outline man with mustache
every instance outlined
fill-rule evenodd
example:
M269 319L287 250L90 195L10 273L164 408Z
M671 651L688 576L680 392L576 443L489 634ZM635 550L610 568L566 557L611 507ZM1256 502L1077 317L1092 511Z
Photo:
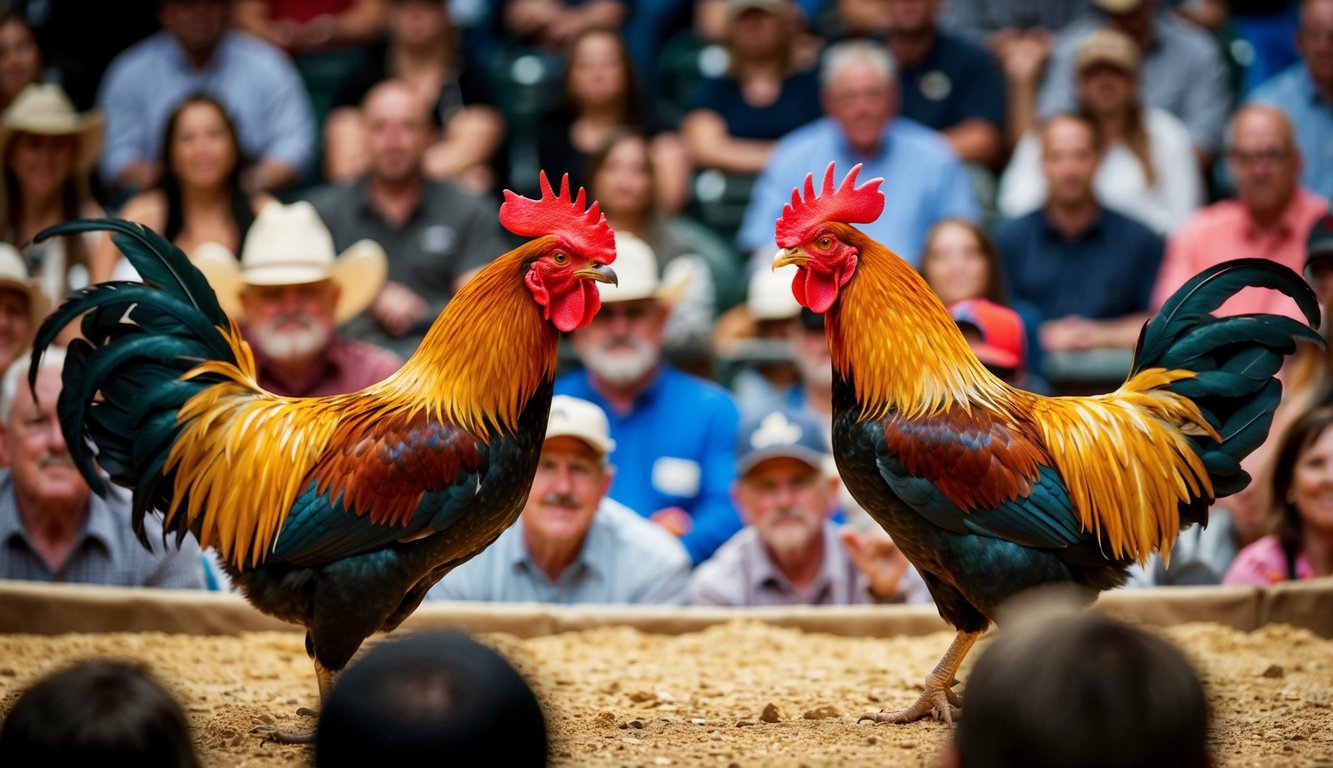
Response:
M214 242L200 245L194 259L215 290L222 308L240 322L255 353L260 386L276 394L304 397L321 396L358 391L385 378L401 366L401 359L385 349L340 335L337 327L369 306L386 280L387 262L383 249L371 240L361 240L336 256L331 234L309 203L299 202L284 206L274 201L261 210L247 235L239 261L228 249Z
M609 436L606 414L593 403L559 394L553 398L545 441L538 467L520 522L506 531L488 549L451 572L429 592L429 598L499 602L588 603L645 603L684 604L687 599L691 562L682 544L667 532L605 496L615 473L607 458L617 445Z
M810 411L780 408L745 421L737 438L737 475L732 495L746 526L696 569L691 581L692 604L732 606L843 605L877 602L928 603L932 600L920 576L882 530L855 531L851 526L838 527L832 519L837 513L838 483L823 426Z
M137 542L130 520L129 494L114 486L105 498L94 494L71 460L55 409L63 385L61 374L66 354L62 347L51 347L43 357L34 389L28 383L29 358L23 356L8 366L0 380L0 461L8 468L0 470L0 579L139 587L204 588L204 576L199 546L191 536L179 543L163 541L160 519L153 515L145 517L145 537L154 546L151 553Z
M643 240L618 236L615 266L620 285L598 284L603 305L589 326L571 333L572 345L584 367L556 380L555 391L593 402L607 414L616 448L610 459L619 469L610 487L609 497L645 515L678 536L697 565L742 526L727 497L734 474L734 438L740 414L730 394L720 386L681 371L662 361L664 331L673 303L686 291L688 278L662 281L655 253Z

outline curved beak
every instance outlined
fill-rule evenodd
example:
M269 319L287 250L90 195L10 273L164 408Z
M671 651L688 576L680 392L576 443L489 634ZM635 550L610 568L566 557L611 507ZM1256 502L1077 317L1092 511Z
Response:
M576 277L587 279L602 283L609 283L618 287L618 277L609 265L599 263L587 268L578 270L573 273Z
M803 250L798 248L782 248L775 255L772 264L772 269L794 264L800 267L804 266L810 259L809 255Z

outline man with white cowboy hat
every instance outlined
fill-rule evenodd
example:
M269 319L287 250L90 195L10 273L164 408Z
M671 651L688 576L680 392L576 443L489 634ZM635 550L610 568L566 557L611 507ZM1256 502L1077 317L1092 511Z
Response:
M558 378L555 391L593 402L607 413L616 447L612 459L619 469L610 487L609 496L679 535L695 564L701 561L741 527L728 498L734 474L734 439L740 414L730 394L722 387L681 371L662 361L663 334L672 305L687 287L682 280L660 281L656 255L643 240L617 235L617 286L599 286L603 306L590 325L571 334L571 342L584 367Z
M687 597L692 562L678 539L605 495L615 473L607 455L615 448L604 411L592 403L560 394L553 398L544 445L529 497L518 524L508 529L488 549L451 572L429 592L430 598L496 602L685 604Z
M361 240L336 256L330 234L309 202L286 205L272 201L261 210L250 229L239 260L220 243L203 243L195 252L195 262L212 285L224 310L244 326L246 337L254 349L260 385L274 393L291 396L321 396L356 391L377 382L397 370L402 362L397 356L373 345L345 338L336 327L362 311L375 298L387 275L385 251L373 241Z
M50 301L36 281L30 279L22 258L18 251L7 243L0 242L0 369L19 357L31 343L36 329L50 310Z

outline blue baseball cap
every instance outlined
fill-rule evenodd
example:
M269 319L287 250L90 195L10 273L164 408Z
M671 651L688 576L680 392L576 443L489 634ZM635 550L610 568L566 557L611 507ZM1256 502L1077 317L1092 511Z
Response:
M746 420L740 426L737 445L737 475L744 475L761 462L771 458L786 457L798 459L822 471L830 454L823 424L811 413L789 408L780 408Z

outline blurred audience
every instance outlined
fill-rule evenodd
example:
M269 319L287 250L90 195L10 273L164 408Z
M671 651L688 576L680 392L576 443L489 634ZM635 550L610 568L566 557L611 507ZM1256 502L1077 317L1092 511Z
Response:
M774 249L774 225L796 186L810 173L821 176L829 161L835 161L840 175L859 162L864 165L859 178L911 179L894 187L891 203L877 221L860 226L862 230L913 265L918 265L926 231L939 219L953 215L976 220L981 213L965 171L947 142L935 132L911 121L895 119L899 97L894 60L882 45L867 40L838 43L826 52L821 73L821 98L826 116L781 138L758 179L737 238L742 250L768 257Z
M235 0L234 13L238 28L294 55L336 47L359 46L378 41L383 31L386 0ZM390 4L399 0L387 0Z
M680 125L692 166L753 175L767 169L777 139L820 117L819 82L814 63L799 55L802 49L795 45L799 19L791 0L726 0L726 47L729 64L723 76L700 81Z
M159 516L148 514L143 518L143 540L152 543L152 552L140 544L132 525L129 494L114 486L105 497L93 493L72 462L57 416L57 403L63 384L61 373L65 359L64 347L50 347L41 360L34 388L28 385L29 360L24 356L9 364L0 381L0 459L0 539L5 557L0 557L0 578L48 582L80 583L140 587L204 588L202 560L198 544L189 535L179 542L165 540Z
M8 7L0 11L0 111L6 111L26 86L42 81L44 66L43 57L33 29L20 8Z
M1100 162L1093 186L1100 202L1138 220L1159 234L1170 234L1203 203L1203 180L1188 132L1178 119L1165 110L1140 104L1139 52L1131 38L1113 29L1100 29L1085 36L1076 46L1076 96L1079 111L1096 123ZM1034 129L1021 139L1001 180L998 202L1000 213L1011 218L1023 215L1039 207L1048 193L1040 164L1040 138Z
M291 397L313 397L355 392L380 381L400 368L403 359L374 345L343 337L337 327L366 308L376 298L387 276L387 260L382 248L371 240L361 240L336 255L331 235L309 203L299 202L287 206L274 202L265 207L257 217L239 259L221 243L206 243L199 249L196 262L216 292L223 310L240 322L254 353L259 385L270 392Z
M1209 749L1210 712L1201 678L1182 651L1153 632L1104 616L1071 609L1060 611L1049 608L1014 618L981 652L967 680L965 714L939 761L943 768L1058 768L1076 766L1207 768L1215 764Z
M746 301L729 310L718 318L714 331L714 346L719 357L735 366L727 378L742 417L768 412L783 406L800 407L802 398L801 375L796 365L793 339L802 309L795 299L791 286L796 267L788 266L775 269L754 269L748 283Z
M692 562L679 539L606 496L616 470L607 460L614 447L605 413L593 403L563 395L553 397L545 441L528 500L519 520L485 550L449 573L428 594L433 599L568 604L591 603L656 603L685 604Z
M70 219L103 216L103 212L90 193L90 175L102 146L104 125L100 113L93 111L79 115L59 86L33 84L24 88L4 115L0 130L0 156L3 160L3 184L0 189L0 239L22 249L29 270L53 303L62 301L69 290L84 287L89 277L90 252L98 239L97 235L70 235L32 244L33 237L43 229Z
M1090 0L947 0L939 20L940 26L982 44L995 48L997 41L1027 34L1053 34L1086 12L1091 6Z
M660 281L656 260L650 248L626 248L620 242L615 265L619 286L599 285L603 305L588 327L572 332L570 339L583 368L557 378L554 391L596 403L607 415L615 447L610 460L618 468L609 491L610 497L659 524L681 538L694 563L704 560L741 526L727 495L734 476L734 444L739 412L730 394L718 385L683 372L663 361L662 344L671 309L686 285Z
M243 178L243 187L250 194L293 187L313 158L316 129L310 99L298 73L282 51L231 26L231 0L158 0L161 31L125 50L111 63L100 86L98 102L107 115L107 144L100 163L102 181L119 198L149 189L164 171L158 159L167 117L188 94L203 91L217 98L235 122L243 154L255 161Z
M631 4L625 0L504 0L502 23L505 36L516 43L558 53L566 51L577 36L591 29L618 29L626 17Z
M889 20L887 45L899 67L898 75L901 98L900 115L941 132L963 162L990 168L998 165L1003 153L1003 128L1005 117L1005 85L1000 66L984 48L940 26L937 18L946 4L940 0L890 0L886 3Z
M198 768L201 764L184 708L162 681L148 669L119 660L93 658L75 662L41 676L20 694L0 728L0 762L10 766L117 764L151 768Z
M878 602L930 603L932 599L921 578L883 530L859 532L848 527L840 529L829 519L837 510L839 480L834 471L822 421L808 412L784 408L753 417L741 425L737 437L737 478L731 492L745 526L696 569L691 581L691 603L738 607L788 605L845 605Z
M422 160L425 174L433 179L452 178L478 194L494 191L496 184L491 164L504 136L504 120L495 103L494 89L486 68L468 63L462 55L460 34L451 21L448 4L437 0L389 0L386 12L387 41L371 50L364 64L346 75L332 96L331 108L324 126L324 169L329 181L350 181L364 174L371 164L365 138L366 126L361 107L368 92L376 85L391 78L410 85L430 108L431 139Z
M962 300L949 306L948 311L958 326L973 353L991 373L1012 386L1032 391L1033 388L1025 361L1025 330L1022 318L1014 310L983 298Z
M362 109L370 165L365 175L354 181L313 191L309 197L333 236L335 250L342 252L365 238L380 244L389 258L388 281L366 312L352 319L344 330L349 337L376 344L406 358L414 351L428 328L460 286L481 267L508 249L493 205L450 180L431 180L425 172L424 158L432 139L427 105L416 89L400 80L388 80L373 87L366 96Z
M6 369L29 348L39 325L52 308L53 304L39 282L30 278L22 256L15 248L7 243L0 242L0 370Z
M1200 210L1171 236L1152 295L1151 310L1159 308L1171 294L1195 274L1224 261L1241 258L1268 258L1299 272L1306 259L1306 240L1313 224L1329 210L1329 201L1300 185L1301 156L1294 139L1291 123L1283 113L1272 107L1254 104L1240 108L1228 124L1227 166L1236 183L1237 199L1220 201ZM1300 311L1284 294L1259 288L1247 288L1220 306L1220 314L1278 313L1304 321Z
M446 763L469 765L490 764L531 768L546 766L549 752L547 722L535 693L516 668L498 652L459 632L424 632L375 642L339 675L320 711L315 737L313 765L317 768L361 768L379 762L404 768L419 768Z
M1208 33L1177 15L1162 0L1091 0L1096 10L1082 16L1061 29L1056 37L1039 94L1037 116L1042 118L1074 109L1076 100L1075 79L1078 42L1088 34L1106 26L1128 35L1136 44L1142 59L1142 101L1146 106L1160 108L1176 116L1188 130L1201 161L1205 161L1222 147L1224 126L1233 101L1225 67L1218 45Z
M1333 484L1333 408L1323 406L1307 412L1288 428L1277 447L1271 482L1272 520L1274 532L1245 547L1236 556L1222 581L1226 584L1264 586L1279 582L1333 576L1333 510L1327 502Z
M164 236L192 257L200 244L213 241L239 252L259 209L274 199L268 193L247 194L241 183L246 166L234 125L221 102L203 93L188 96L168 117L161 145L160 167L164 170L153 187L127 200L116 215L144 225ZM89 264L90 282L101 282L110 279L140 279L133 267L119 253L108 233L100 233Z
M1101 348L1132 348L1147 317L1148 299L1163 255L1163 239L1143 225L1103 205L1093 188L1099 162L1096 125L1086 117L1065 114L1046 121L1040 136L1042 170L1046 179L1046 197L1041 209L1004 223L997 232L996 244L1003 263L1009 297L1036 306L1039 316L1038 340L1043 352L1078 352Z
M1269 104L1283 111L1292 123L1302 157L1301 182L1308 189L1327 198L1333 198L1333 0L1304 0L1300 7L1300 27L1295 39L1302 59L1256 88L1249 96L1249 101Z

